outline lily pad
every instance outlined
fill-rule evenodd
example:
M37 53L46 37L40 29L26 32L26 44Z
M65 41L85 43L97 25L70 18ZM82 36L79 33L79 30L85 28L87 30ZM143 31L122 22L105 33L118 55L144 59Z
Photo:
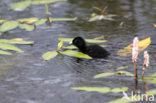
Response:
M32 24L38 21L40 19L33 17L35 18L28 18L18 19L19 22L22 23Z
M55 57L56 55L57 57L58 52L56 51L51 51L44 53L42 56L42 58L45 60L49 60Z
M66 55L75 57L80 58L91 59L93 58L81 52L74 51L70 50L66 50L64 51L60 51L60 53Z
M101 40L89 39L84 39L89 43L103 43L107 41L108 40ZM70 42L72 42L73 38L58 38L59 41Z
M139 51L139 53L145 49L150 45L151 41L150 37L147 38L143 40L139 41L138 45ZM132 52L132 45L134 44L131 44L125 47L126 48L120 49L117 53L118 55L123 56L129 56Z
M18 26L18 22L16 21L7 21L3 23L0 28L0 32L4 32L14 29Z
M115 88L111 90L111 92L116 93L120 92L124 92L128 90L128 87L122 87L120 88Z
M41 19L36 22L35 23L36 26L44 24L47 20L48 19Z

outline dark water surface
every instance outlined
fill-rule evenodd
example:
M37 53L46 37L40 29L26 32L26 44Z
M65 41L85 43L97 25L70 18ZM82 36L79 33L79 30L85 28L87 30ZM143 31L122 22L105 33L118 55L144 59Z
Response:
M120 77L112 76L104 78L98 79L93 79L94 75L104 72L113 72L118 67L123 66L127 66L129 67L125 70L133 73L133 66L131 61L131 57L121 57L115 54L118 50L131 43L133 38L137 35L141 40L149 36L150 36L152 40L152 44L148 48L150 55L150 65L146 72L146 75L150 73L156 72L156 50L155 52L156 46L156 28L153 27L153 24L156 23L156 0L70 0L67 2L59 2L51 5L50 12L51 12L50 16L57 17L77 17L82 19L75 22L53 22L52 27L45 25L38 26L35 30L31 32L27 32L23 30L18 29L5 33L0 36L2 38L24 38L27 40L32 40L36 42L33 46L25 45L19 45L18 47L22 48L26 53L15 53L11 56L6 56L0 55L0 99L0 103L105 103L112 100L123 97L123 93L110 93L104 94L92 92L79 91L71 90L71 87L80 86L96 86L100 87L107 86L112 88L121 87L125 86L129 88L130 93L134 88L134 79L127 77ZM47 62L42 60L41 55L49 50L56 50L58 41L57 38L60 37L70 37L81 36L85 38L92 38L96 37L104 35L105 39L109 41L106 43L108 46L107 50L113 54L107 59L84 60L77 62L76 58L66 56L62 57L57 57ZM11 4L18 0L0 0L0 15L4 19L11 20L13 19L35 17L42 18L46 17L45 14L45 6L32 6L21 12L12 11L8 9ZM88 22L84 19L90 16L92 12L97 12L93 7L105 8L103 7L108 6L108 8L105 13L108 14L116 14L117 16L114 21L104 21ZM143 61L143 53L141 53L137 65L139 70L139 76L141 76L142 65ZM156 85L152 84L148 84L148 89L155 89ZM140 81L138 86L141 91L143 91L143 83ZM119 27L121 22L123 22L123 26Z

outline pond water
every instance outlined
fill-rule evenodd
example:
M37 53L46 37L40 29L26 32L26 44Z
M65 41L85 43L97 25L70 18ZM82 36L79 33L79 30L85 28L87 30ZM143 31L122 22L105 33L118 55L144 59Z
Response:
M70 0L66 2L60 2L50 5L50 16L55 17L76 17L81 18L74 22L53 22L52 26L45 25L37 26L35 30L31 32L23 31L25 30L16 29L6 33L3 33L0 37L3 38L23 38L26 40L32 40L36 42L33 46L27 45L19 45L18 47L22 48L26 52L22 53L15 53L11 56L0 55L0 99L1 103L105 103L112 100L123 97L123 93L107 93L105 94L93 92L77 91L71 89L71 87L85 86L94 87L102 87L107 86L112 88L121 87L125 86L129 88L128 93L134 90L134 79L129 77L124 76L115 77L117 76L112 76L98 79L94 79L93 76L100 73L107 72L114 72L117 67L124 66L128 66L127 71L133 73L133 65L131 61L131 57L121 57L115 54L117 51L131 43L133 38L137 36L141 39L151 36L152 41L151 45L147 49L150 55L150 67L146 70L145 75L156 72L156 50L155 52L156 46L156 34L155 36L156 30L153 26L155 22L156 14L156 0ZM110 57L106 59L100 59L86 60L84 59L78 62L76 58L71 57L67 56L59 56L49 61L43 61L41 55L49 50L56 50L58 41L57 38L60 37L68 37L72 38L76 36L81 36L85 38L93 38L97 37L103 35L108 42L104 43L109 47L105 48L112 53ZM18 0L9 1L11 0L0 0L0 16L8 20L33 17L44 18L46 17L45 12L45 7L41 5L42 6L32 6L21 12L13 11L9 10L10 5ZM103 7L107 6L106 14L114 14L118 16L114 18L114 21L103 21L87 22L85 19L91 15L91 13L95 12L99 12L92 7L105 8ZM143 51L139 56L138 64L137 65L138 69L139 77L141 77L141 73L143 61ZM143 83L139 81L138 86L139 90L144 91ZM148 89L155 89L156 85L152 84L148 84ZM120 25L121 21L123 23L122 28Z

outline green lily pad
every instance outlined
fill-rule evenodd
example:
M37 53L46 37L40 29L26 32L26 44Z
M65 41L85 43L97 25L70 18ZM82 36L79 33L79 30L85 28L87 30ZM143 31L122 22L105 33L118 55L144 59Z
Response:
M18 26L18 22L16 21L7 21L3 23L0 28L0 32L4 32L14 29Z
M120 67L119 67L115 70L120 70L128 68L128 66L122 66Z
M81 52L74 51L70 50L66 50L64 51L60 51L60 53L66 55L75 57L80 58L91 59L93 58Z
M108 40L101 40L89 39L84 39L89 43L103 43L107 41ZM59 41L70 42L72 42L73 38L58 38Z
M153 89L148 91L145 93L149 96L150 95L156 95L156 89Z
M58 44L58 49L57 47L58 52L62 47L63 45L63 41L60 41Z
M116 73L110 72L105 72L107 73L103 73L95 75L94 78L100 78L110 76L114 75Z
M31 0L27 0L19 2L12 4L14 5L11 5L10 9L18 11L21 11L25 9L29 6L31 5Z
M56 51L51 51L44 53L42 56L42 58L45 60L49 60L55 57L56 55L57 57L58 52Z

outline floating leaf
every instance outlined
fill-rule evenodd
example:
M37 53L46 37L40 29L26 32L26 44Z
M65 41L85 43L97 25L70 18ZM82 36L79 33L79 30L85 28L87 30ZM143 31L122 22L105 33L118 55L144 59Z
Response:
M13 44L33 44L34 42L33 41L29 41L19 40L10 40L4 39L0 39L0 43L4 43Z
M6 22L6 20L0 20L0 24Z
M138 45L139 49L139 53L145 49L150 45L151 41L150 37L147 38L143 40L139 41ZM123 49L120 49L117 53L118 55L123 56L129 56L132 52L132 44L129 45Z
M120 67L119 67L115 70L119 70L128 68L128 66L122 66Z
M145 93L149 96L152 95L156 95L156 89L153 89L148 91Z
M16 46L4 43L0 43L0 49L7 50L11 50L21 52L25 52L23 51L17 47Z
M0 28L0 32L4 32L14 29L18 26L18 22L16 21L8 21L4 23L3 23Z
M19 2L18 2L12 5L11 6L10 8L17 11L21 11L25 9L29 6L30 6L31 2L31 0L27 0Z
M89 43L103 43L107 41L105 40L101 40L89 39L84 39ZM58 38L59 41L70 42L72 42L73 38Z
M23 23L32 24L38 21L40 19L36 18L25 18L21 19L18 19L19 22Z
M77 49L77 47L73 45L69 45L71 46L66 46L66 47L64 46L61 48L66 49ZM108 47L105 45L99 45L102 47Z
M51 20L49 21L76 21L77 19L77 17L71 18L50 18L52 17L48 18Z
M129 76L133 76L131 77L135 76L131 73L126 71L117 71L117 73L122 74Z
M110 88L108 87L74 87L71 89L76 90L81 90L89 92L95 92L106 93L110 92Z
M33 31L34 29L34 25L24 24L26 23L23 24L19 23L19 28L24 29L27 31Z
M12 53L5 51L0 50L0 54L7 55L12 55Z
M156 79L152 80L146 80L145 82L153 84L156 84Z
M58 52L62 47L63 45L63 41L60 41L58 44L58 49L57 47Z
M116 73L109 72L105 72L107 73L103 73L95 75L94 78L98 78L110 76L114 75Z
M68 1L66 0L33 0L32 3L34 5L40 5L52 3L63 1Z
M49 60L55 57L56 55L57 57L58 52L56 51L51 51L44 53L42 56L42 58L45 60Z
M115 88L111 90L111 92L116 93L120 92L124 92L128 90L128 87L122 87L120 88Z
M70 50L65 50L67 51L60 51L60 53L66 55L75 57L80 58L91 59L93 58L81 52L74 51Z
M47 20L48 19L41 19L36 22L35 23L36 26L44 24Z

